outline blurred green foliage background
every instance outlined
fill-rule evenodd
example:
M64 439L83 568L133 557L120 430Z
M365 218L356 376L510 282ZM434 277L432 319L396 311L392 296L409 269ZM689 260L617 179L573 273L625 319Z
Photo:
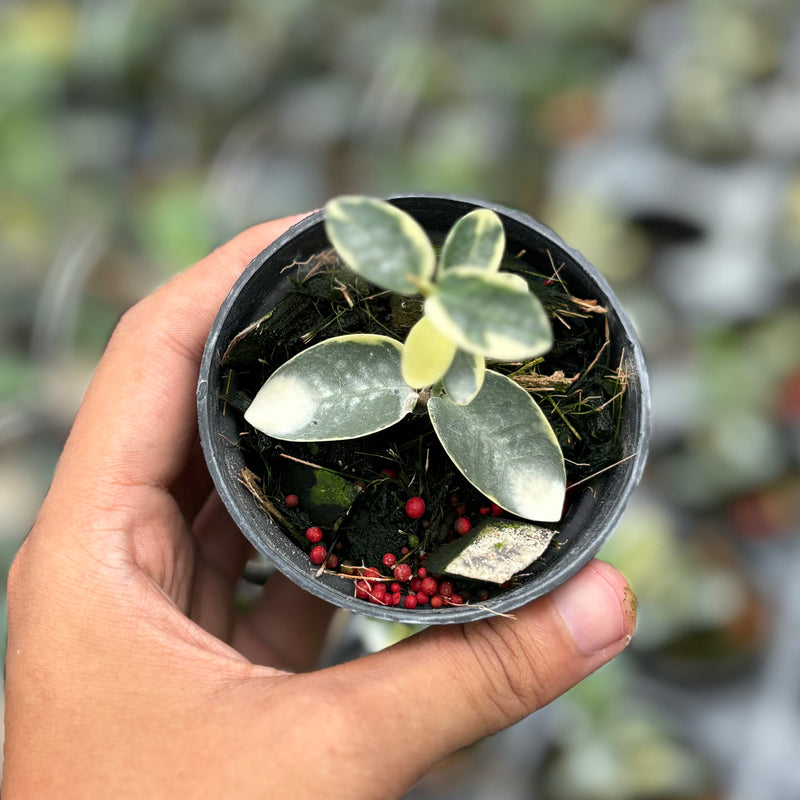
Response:
M794 0L242 0L1 0L0 5L0 561L5 571L33 519L85 386L120 313L157 285L251 223L312 209L338 193L456 192L494 200L540 217L599 266L635 319L648 356L653 384L654 432L649 474L605 556L626 570L640 599L640 627L631 653L522 725L451 759L413 791L418 798L794 798L800 795L800 770L791 752L800 738L800 652L790 644L800 625L800 477L800 5ZM347 630L368 650L395 634L356 619Z

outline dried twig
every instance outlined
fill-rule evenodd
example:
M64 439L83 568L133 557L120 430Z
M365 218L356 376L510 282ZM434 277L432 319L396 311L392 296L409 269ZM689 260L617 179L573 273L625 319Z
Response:
M608 309L599 305L598 301L593 299L589 300L581 299L570 295L569 300L574 304L583 310L592 313L608 314Z
M280 452L279 456L310 467L316 469L329 469L313 463L296 457L284 452Z
M567 488L572 489L593 479L603 473L624 463L637 455L633 453L628 456L600 470L585 478L570 484Z
M517 384L530 391L564 391L570 388L579 376L567 377L562 370L557 370L552 375L529 374L522 374L516 375L513 379Z
M241 471L238 477L238 482L243 485L248 492L252 495L258 505L268 516L273 522L278 524L283 527L297 537L302 536L298 530L278 509L269 499L262 490L260 484L260 480L256 474L249 469L245 467Z

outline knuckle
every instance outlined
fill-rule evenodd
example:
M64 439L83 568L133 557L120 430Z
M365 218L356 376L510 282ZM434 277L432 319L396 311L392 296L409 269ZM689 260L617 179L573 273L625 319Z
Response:
M142 317L144 312L144 308L147 298L140 300L125 310L118 320L111 334L110 344L113 346L136 338L141 333Z
M112 346L139 351L144 347L150 346L153 352L163 351L175 354L182 358L197 360L198 354L195 341L187 341L185 334L187 327L192 324L196 317L195 304L190 293L177 291L178 287L172 280L151 294L143 298L126 310L121 316L112 334L111 341Z
M116 331L122 334L126 334L137 329L141 321L147 301L147 296L130 305L121 315L116 326Z
M8 571L6 588L7 616L9 627L14 627L31 616L31 609L42 597L41 587L44 581L39 579L38 571L35 567L36 555L31 553L32 539L36 532L34 528L19 548Z
M7 596L8 610L9 618L15 612L24 590L25 584L24 573L25 569L24 565L26 546L23 542L9 569L7 579Z
M487 699L492 703L498 715L497 728L506 727L546 704L552 699L549 687L548 661L542 647L534 638L525 636L523 629L505 620L485 620L476 624L464 626L463 634L470 648L476 667L483 675L483 683L488 689Z

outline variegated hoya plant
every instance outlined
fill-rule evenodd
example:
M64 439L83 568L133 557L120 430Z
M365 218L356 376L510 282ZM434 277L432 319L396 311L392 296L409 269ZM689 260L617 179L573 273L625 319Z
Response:
M423 313L403 343L386 336L367 334L337 336L307 348L279 367L264 384L244 415L249 424L273 438L298 442L315 442L356 438L385 429L426 406L433 427L447 454L467 480L500 507L527 520L554 522L561 518L566 484L564 461L555 433L532 397L510 378L486 367L486 361L505 362L536 358L552 348L552 329L545 309L520 275L501 271L506 239L500 218L491 210L479 209L460 218L448 234L438 254L425 232L411 216L387 202L367 197L347 196L331 200L326 207L325 229L341 260L359 275L383 289L403 295L423 295Z

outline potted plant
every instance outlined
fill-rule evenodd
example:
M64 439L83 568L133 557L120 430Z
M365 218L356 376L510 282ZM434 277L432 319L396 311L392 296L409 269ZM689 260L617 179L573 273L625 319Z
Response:
M522 213L459 198L401 197L388 201L345 196L302 221L258 256L235 285L212 327L201 366L198 395L201 440L212 477L233 518L253 545L296 582L334 604L382 618L426 623L461 622L507 611L556 587L591 559L612 531L643 469L647 446L649 403L643 358L629 321L598 272L542 225Z

